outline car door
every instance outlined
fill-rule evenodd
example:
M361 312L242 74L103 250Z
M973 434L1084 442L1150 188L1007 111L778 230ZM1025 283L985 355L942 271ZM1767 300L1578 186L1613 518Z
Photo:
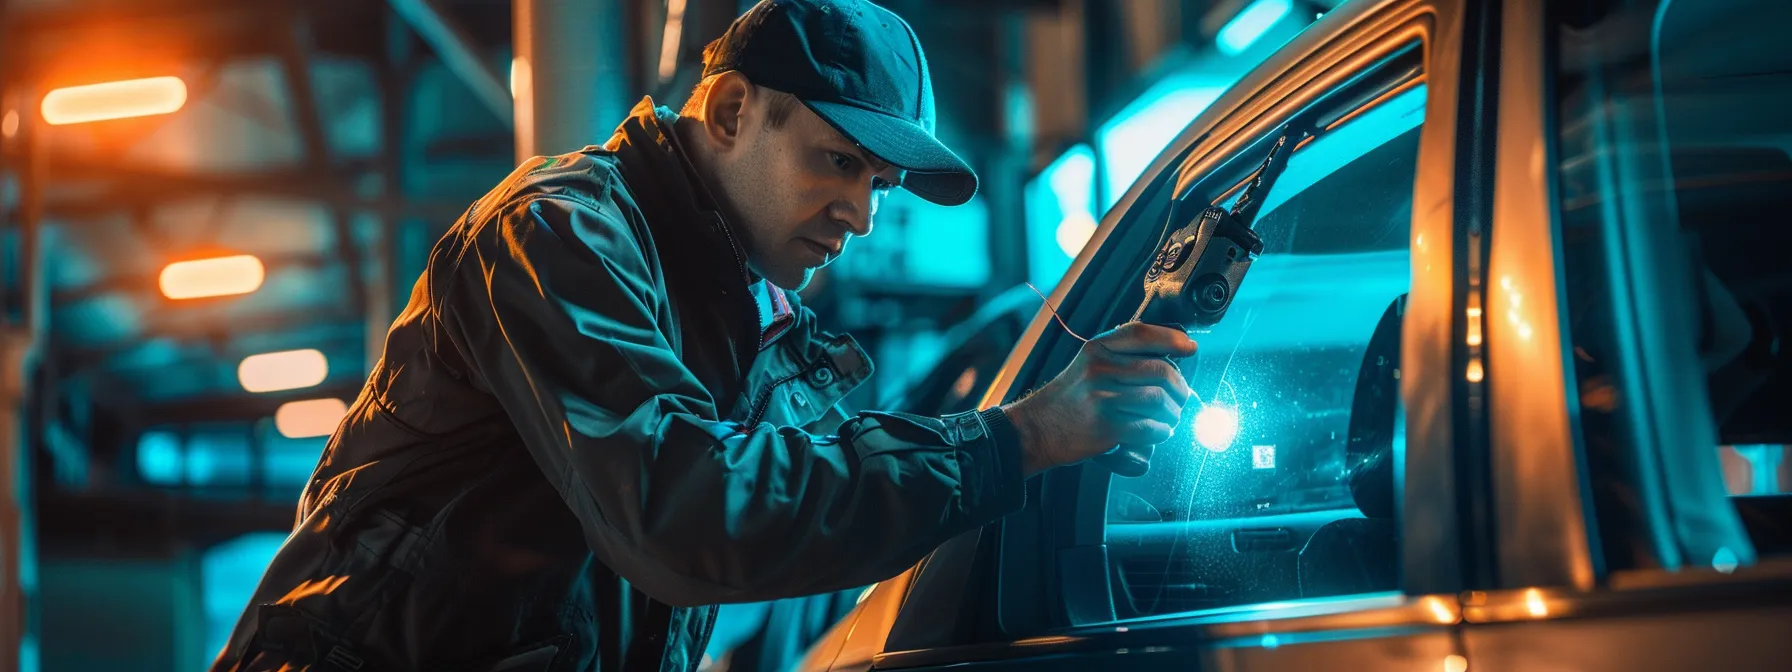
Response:
M1782 465L1792 438L1792 362L1779 345L1792 308L1792 274L1783 257L1792 198L1792 58L1779 28L1792 18L1792 5L1776 0L1515 0L1503 6L1493 228L1483 287L1489 449L1498 588L1469 594L1462 628L1467 660L1477 670L1627 670L1786 669L1792 657L1792 534L1792 475Z
M1063 326L1045 311L1035 319L984 400L985 407L1011 400L1064 367L1085 337L1124 322L1141 299L1143 267L1165 232L1209 204L1232 204L1289 122L1311 123L1317 135L1296 144L1286 172L1267 193L1256 229L1266 243L1224 320L1196 336L1203 352L1182 367L1198 395L1173 439L1156 450L1150 472L1140 479L1119 479L1091 464L1057 469L1029 483L1028 508L996 525L951 541L906 574L878 585L806 660L803 670L920 669L967 664L994 669L1187 668L1251 669L1321 663L1357 668L1434 670L1461 653L1450 628L1459 618L1456 536L1439 528L1457 523L1451 411L1461 392L1456 207L1457 182L1485 180L1481 165L1457 161L1456 118L1488 103L1482 92L1464 89L1482 53L1463 43L1479 19L1454 1L1388 0L1346 5L1297 38L1198 118L1115 207L1053 295ZM1421 479L1445 486L1401 487Z

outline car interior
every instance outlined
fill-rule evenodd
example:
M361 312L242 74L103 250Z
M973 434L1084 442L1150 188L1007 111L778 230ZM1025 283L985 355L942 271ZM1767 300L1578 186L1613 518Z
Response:
M1425 91L1409 71L1375 83L1377 95L1350 99L1354 113L1293 153L1287 171L1270 191L1255 228L1266 244L1225 319L1209 330L1195 334L1203 352L1182 367L1197 395L1171 441L1157 447L1150 472L1142 478L1110 480L1105 532L1114 617L1127 618L1301 598L1353 595L1398 589L1398 527L1394 524L1396 425L1399 336L1409 269L1411 198ZM1219 188L1231 176L1223 169L1182 198L1199 206L1236 197L1237 190ZM1131 303L1120 301L1108 323L1127 320ZM1248 149L1235 162L1254 164L1261 160ZM1186 217L1190 209L1179 203L1169 217Z
M1792 401L1792 371L1782 344L1785 322L1792 317L1792 268L1782 257L1792 238L1785 224L1792 207L1792 119L1783 112L1792 101L1792 55L1774 27L1792 19L1792 4L1770 0L1668 0L1654 10L1655 35L1648 44L1633 45L1639 57L1614 79L1611 100L1653 102L1662 136L1632 141L1639 156L1662 163L1667 183L1645 191L1669 194L1692 280L1675 288L1675 300L1693 302L1700 322L1693 326L1706 374L1706 391L1720 446L1783 446L1792 443L1792 422L1785 410ZM1610 394L1608 360L1617 349L1616 330L1605 304L1608 283L1621 281L1601 257L1608 242L1598 226L1605 198L1589 152L1609 151L1608 140L1594 140L1592 125L1568 110L1583 109L1592 93L1585 76L1570 72L1563 79L1564 113L1561 191L1570 330L1581 387L1580 403L1596 502L1601 511L1621 511L1635 499L1619 484L1597 477L1602 471L1620 468L1613 438L1620 431L1612 417L1623 402ZM1779 491L1732 493L1731 500L1760 556L1792 552L1792 503L1782 465ZM1631 516L1600 516L1608 569L1634 568L1646 563L1646 549L1635 548ZM1564 37L1572 41L1598 33L1595 23Z

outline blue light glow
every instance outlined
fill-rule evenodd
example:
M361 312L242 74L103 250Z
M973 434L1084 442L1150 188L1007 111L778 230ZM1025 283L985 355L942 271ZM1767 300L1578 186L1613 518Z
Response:
M201 559L201 579L202 601L205 617L205 650L201 659L208 660L221 650L246 606L268 565L286 538L285 534L259 531L207 548Z
M990 214L987 201L978 195L959 206L948 207L928 202L905 190L898 189L885 197L872 220L872 235L852 240L845 255L828 267L833 279L870 284L898 284L961 288L981 287L988 282L992 272L989 255L988 237Z
M185 469L188 484L197 486L246 484L250 481L250 439L244 426L223 425L212 430L195 432L189 436L184 447L186 460Z
M1103 160L1103 210L1114 205L1170 142L1176 138L1192 121L1225 91L1229 81L1217 81L1209 76L1190 74L1167 78L1152 87L1097 131L1097 140Z
M1056 198L1059 210L1067 215L1074 213L1084 213L1093 214L1093 197L1091 191L1095 169L1094 157L1086 146L1078 145L1041 173L1047 181L1052 193Z
M1081 232L1075 227L1087 228L1087 222L1097 221L1094 210L1095 154L1089 145L1076 145L1044 169L1026 188L1026 210L1029 280L1043 291L1049 291L1067 271L1075 256L1066 250L1072 246L1078 251L1088 239L1074 240L1071 234Z
M1279 21L1292 11L1292 0L1259 0L1246 8L1221 28L1216 37L1217 45L1221 52L1229 56L1236 55L1243 52L1259 39Z
M1720 547L1713 557L1712 566L1718 571L1722 573L1731 573L1739 566L1739 559L1736 553L1727 547Z
M158 485L176 485L180 483L184 470L180 437L170 432L162 431L149 431L140 435L137 448L137 458L139 474L145 482Z
M1264 648L1273 650L1279 647L1279 639L1275 634L1271 633L1272 634L1264 634L1261 639L1261 646Z

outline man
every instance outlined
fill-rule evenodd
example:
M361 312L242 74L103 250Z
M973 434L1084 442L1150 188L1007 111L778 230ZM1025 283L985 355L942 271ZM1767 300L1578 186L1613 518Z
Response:
M644 100L604 146L527 162L472 206L435 248L363 391L331 441L302 498L294 531L272 562L214 670L689 670L696 666L717 605L839 590L894 576L944 540L1021 508L1025 476L1101 453L1120 443L1154 443L1168 437L1190 392L1168 357L1191 355L1195 345L1180 331L1133 324L1095 338L1055 380L1012 405L936 419L872 412L844 418L834 403L872 372L851 338L821 333L792 293L871 227L882 194L899 186L938 203L959 204L974 195L976 179L964 162L932 137L933 107L925 59L910 27L894 14L861 0L766 0L743 15L705 54L705 78L681 117Z

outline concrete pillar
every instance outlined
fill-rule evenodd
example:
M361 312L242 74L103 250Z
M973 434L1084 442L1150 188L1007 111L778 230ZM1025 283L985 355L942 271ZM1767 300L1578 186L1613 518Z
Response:
M634 101L629 99L628 39L625 34L626 18L622 0L517 0L513 3L515 59L513 66L516 154L518 162L530 157L563 153L606 141Z

